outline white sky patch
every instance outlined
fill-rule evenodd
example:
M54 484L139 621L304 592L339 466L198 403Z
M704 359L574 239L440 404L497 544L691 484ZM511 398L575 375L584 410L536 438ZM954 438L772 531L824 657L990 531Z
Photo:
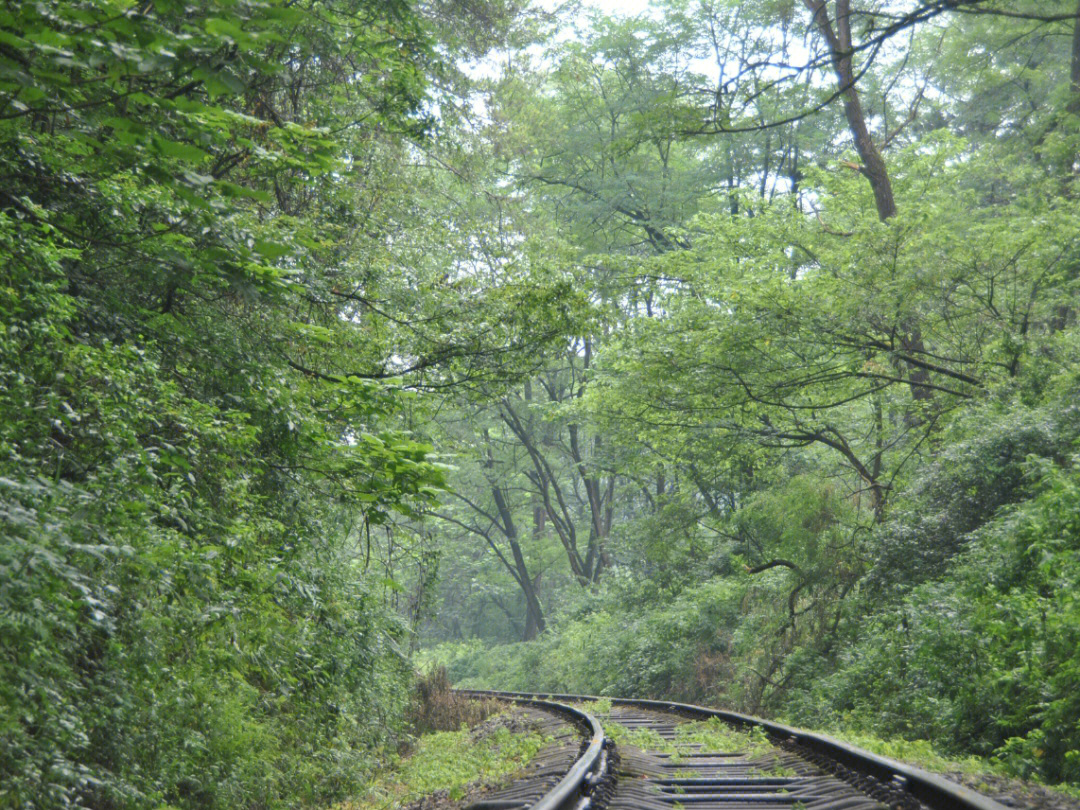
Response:
M591 0L588 5L606 14L613 16L635 16L649 11L650 4L649 0Z

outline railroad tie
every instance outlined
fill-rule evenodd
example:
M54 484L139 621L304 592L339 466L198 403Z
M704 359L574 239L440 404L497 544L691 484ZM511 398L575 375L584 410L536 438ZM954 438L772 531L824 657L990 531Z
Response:
M932 774L885 759L824 736L729 711L658 701L594 697L463 690L476 698L512 700L540 712L552 742L538 754L521 780L470 805L470 810L775 810L1006 810L997 802ZM718 721L734 730L754 730L754 735L715 734L716 726L686 728L692 720ZM707 740L710 746L732 750L709 750L701 740ZM606 735L605 724L618 744Z

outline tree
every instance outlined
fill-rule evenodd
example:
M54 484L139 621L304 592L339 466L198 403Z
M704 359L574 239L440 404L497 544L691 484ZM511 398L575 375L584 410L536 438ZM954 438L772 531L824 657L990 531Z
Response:
M429 87L439 73L435 44L421 15L410 2L318 2L302 9L283 2L130 5L88 0L44 5L15 2L0 12L0 320L0 647L2 651L0 794L14 805L225 807L241 801L269 806L339 800L364 779L380 748L403 732L409 673L397 651L406 633L363 551L372 531L431 508L445 475L411 422L418 390L502 374L501 362L549 339L565 284L462 277L454 258L428 250L450 227L424 215L416 144L430 143ZM551 310L541 330L530 331L529 304ZM440 51L453 59L461 44L445 41Z

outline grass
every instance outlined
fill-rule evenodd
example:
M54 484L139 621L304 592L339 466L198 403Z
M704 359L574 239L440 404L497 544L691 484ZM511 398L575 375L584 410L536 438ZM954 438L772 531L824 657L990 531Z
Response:
M872 753L907 763L931 772L946 774L954 773L977 778L981 776L999 776L1023 780L1001 763L975 756L951 757L942 754L928 740L906 740L901 738L885 739L867 733L831 729L824 732ZM1049 789L1080 800L1080 787L1068 784L1043 785ZM993 792L991 788L975 784L975 789ZM1044 783L1028 779L1035 784Z
M613 705L610 698L601 698L593 701L587 701L577 705L584 711L596 717L598 717L610 714Z
M388 810L401 807L438 791L446 790L453 801L465 797L468 788L474 784L499 785L522 769L549 740L540 733L516 733L500 727L484 738L474 739L468 727L457 731L437 732L421 736L408 756L399 758L375 777L356 798L336 805L334 810Z
M954 772L972 775L986 774L1007 775L1004 771L994 766L987 760L976 757L948 758L939 753L928 740L884 739L863 733L828 731L827 733L872 753L909 763L930 771L941 772Z
M603 725L606 733L618 745L629 745L648 751L670 755L672 763L677 763L681 757L692 755L693 751L705 753L740 753L750 758L761 756L776 750L762 730L756 727L748 731L735 729L718 718L711 718L704 721L691 721L676 726L674 740L663 739L655 730L646 728L630 729L615 722L605 721ZM700 744L700 748L690 749L690 744Z
M600 718L606 734L617 744L625 744L649 751L668 754L675 758L686 753L689 744L700 743L700 751L707 753L741 752L748 757L756 757L776 750L762 729L754 727L746 731L737 729L716 717L703 721L689 721L676 726L674 740L666 740L653 730L645 728L630 729L610 719L605 719L612 712L613 704L610 698L599 699L578 704L582 710Z
M410 707L410 722L415 731L422 734L441 731L456 731L463 726L475 726L490 716L503 710L505 705L494 699L480 700L464 696L454 692L445 668L437 667L417 678L413 701Z
M716 717L712 717L707 720L689 722L676 727L676 744L701 743L701 752L740 752L751 758L774 752L775 748L761 728L755 726L746 731L735 728Z

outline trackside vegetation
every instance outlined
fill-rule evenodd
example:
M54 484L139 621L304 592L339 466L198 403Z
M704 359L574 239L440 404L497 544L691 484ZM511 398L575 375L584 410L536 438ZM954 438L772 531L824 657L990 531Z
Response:
M460 454L437 524L442 551L436 610L422 628L419 665L443 664L458 685L681 700L728 707L952 759L979 756L1001 772L1051 783L1080 784L1080 515L1077 161L1080 105L1076 3L807 2L657 2L645 14L592 17L572 39L550 41L541 59L522 55L505 69L488 94L511 175L576 249L596 310L593 323L521 384L440 419L445 438Z
M443 121L453 120L454 76L438 67L489 45L454 32L472 21L405 2L124 2L6 2L0 13L0 583L0 807L310 807L352 794L408 731L410 620L392 604L401 587L381 564L371 538L395 517L419 515L444 485L444 467L411 423L418 393L400 378L412 364L434 379L462 367L499 376L498 362L546 339L568 296L541 322L521 317L560 291L556 270L518 271L513 284L448 280L453 226L415 197L424 180L410 143L431 143L434 76L444 80Z
M421 736L407 756L389 765L361 790L359 797L334 806L339 810L384 810L406 806L434 793L445 791L449 801L461 801L470 786L498 786L523 769L548 740L542 734L516 731L503 727L477 738L467 727L456 731L435 732Z
M9 0L0 7L0 808L124 810L378 806L507 774L531 756L528 734L471 741L460 723L480 721L415 672L442 664L455 684L701 701L875 741L892 751L991 761L999 773L1080 787L1080 7L1075 0L659 0L638 8L513 0Z

